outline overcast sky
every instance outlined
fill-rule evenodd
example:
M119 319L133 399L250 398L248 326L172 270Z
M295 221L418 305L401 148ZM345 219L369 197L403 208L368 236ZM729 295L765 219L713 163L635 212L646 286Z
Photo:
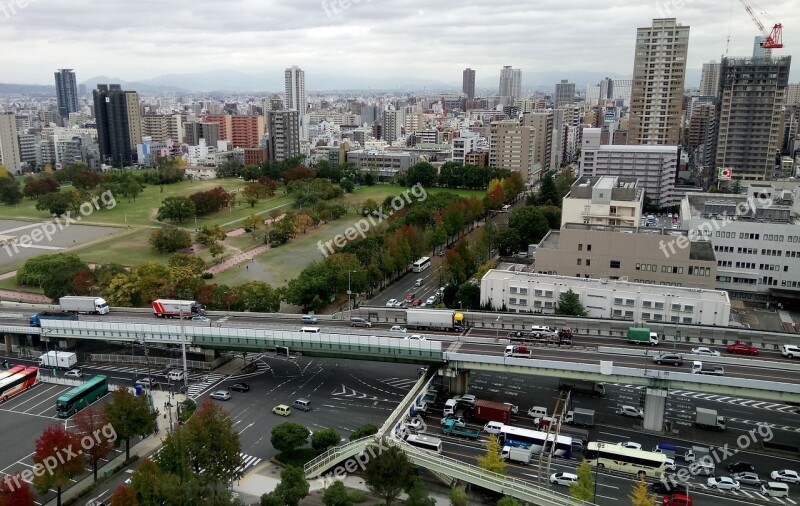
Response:
M39 84L53 84L53 71L58 68L74 68L80 82L100 74L133 82L163 75L230 69L256 74L297 64L309 74L346 74L355 77L415 75L460 86L462 68L476 68L478 81L499 75L501 65L512 65L526 72L586 70L631 75L636 27L648 26L653 17L676 17L681 24L690 26L689 67L694 68L725 53L726 39L730 31L730 55L750 55L757 29L739 0L618 0L614 2L590 0L223 0L0 0L0 82ZM762 0L760 5L774 17L762 16L768 29L778 20L786 27L781 55L790 55L800 41L800 11L796 0ZM798 81L800 61L793 64L792 81Z

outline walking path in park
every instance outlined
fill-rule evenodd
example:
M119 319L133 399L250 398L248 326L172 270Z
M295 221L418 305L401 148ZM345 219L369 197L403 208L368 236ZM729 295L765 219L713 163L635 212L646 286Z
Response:
M235 255L232 257L222 262L211 267L205 271L215 274L219 273L235 266L243 262L250 261L254 262L253 258L258 255L270 249L269 245L265 244Z

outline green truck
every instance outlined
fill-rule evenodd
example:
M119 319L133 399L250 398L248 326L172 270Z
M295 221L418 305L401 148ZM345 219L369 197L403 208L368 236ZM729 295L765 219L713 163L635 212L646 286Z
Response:
M462 437L470 439L477 439L482 431L479 429L471 429L464 427L458 427L455 419L447 419L442 428L442 433L446 435L450 435L458 437Z
M659 341L657 333L653 332L648 328L638 327L630 327L627 334L628 342L638 344L648 344L652 346L658 345Z

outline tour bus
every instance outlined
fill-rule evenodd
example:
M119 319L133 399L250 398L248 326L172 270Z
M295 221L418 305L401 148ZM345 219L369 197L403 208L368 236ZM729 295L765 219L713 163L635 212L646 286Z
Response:
M301 333L305 333L318 334L322 331L319 327L302 327L301 329Z
M12 376L21 372L25 370L26 366L22 365L18 365L8 369L4 371L0 371L0 381L1 381L8 377Z
M413 272L421 272L430 267L431 261L430 257L423 257L418 260L412 264L412 268Z
M411 445L423 449L433 451L439 454L442 454L442 443L440 439L428 436L416 434L411 434L406 438L406 442Z
M56 406L56 413L59 418L68 418L78 411L86 407L101 397L108 393L108 382L106 376L98 375L83 384L72 389L57 399Z
M667 454L640 450L630 449L614 444L608 443L590 442L584 452L584 457L590 466L598 466L606 469L659 479L665 471Z
M537 454L543 451L550 452L552 445L554 434L548 434L544 432L504 425L500 431L500 436L503 441L503 445L525 448L531 448L533 454ZM553 453L556 457L565 458L571 458L572 446L572 441L571 437L559 435L556 440L556 447Z
M0 401L4 402L16 395L34 386L39 380L39 371L38 367L29 367L19 366L11 369L18 370L15 374L9 375L0 380ZM20 372L18 367L24 368Z

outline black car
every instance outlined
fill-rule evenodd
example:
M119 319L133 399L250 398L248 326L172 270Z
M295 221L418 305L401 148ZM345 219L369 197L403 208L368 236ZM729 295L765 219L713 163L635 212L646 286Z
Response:
M740 461L728 465L728 471L732 473L749 472L755 472L755 468L751 463Z
M249 385L245 383L239 382L241 383L236 383L229 386L228 389L232 391L244 392L248 392L250 389Z
M664 494L681 493L685 494L687 491L687 486L684 484L677 481L673 482L668 478L663 481L654 482L651 486L652 491L657 494Z

